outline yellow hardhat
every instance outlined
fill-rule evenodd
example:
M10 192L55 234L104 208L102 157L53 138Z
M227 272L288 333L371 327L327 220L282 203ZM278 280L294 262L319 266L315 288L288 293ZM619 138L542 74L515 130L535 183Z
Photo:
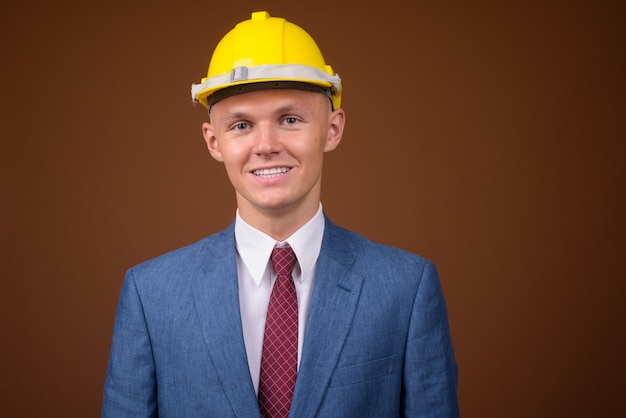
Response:
M238 24L221 39L213 53L206 77L202 79L200 84L192 84L191 94L194 101L203 104L207 109L219 99L242 92L267 88L301 88L321 91L328 95L335 109L339 108L341 103L341 79L334 71L331 66L326 64L319 48L310 35L300 27L281 18L271 17L267 11L253 12L251 18Z

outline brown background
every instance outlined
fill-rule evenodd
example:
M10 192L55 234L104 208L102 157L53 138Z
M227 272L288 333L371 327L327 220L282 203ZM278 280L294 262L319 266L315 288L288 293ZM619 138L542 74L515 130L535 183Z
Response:
M206 152L199 128L205 113L190 103L189 88L203 76L215 42L254 9L264 9L302 25L318 40L327 60L342 75L348 124L342 146L327 157L323 203L332 220L373 239L420 253L437 262L445 291L460 373L459 395L463 417L592 417L624 415L625 214L624 193L624 6L600 1L459 1L311 2L268 0L263 2L143 1L130 2L4 2L0 7L1 85L1 271L0 415L4 417L98 417L117 296L125 270L134 264L224 228L233 220L234 196L222 168Z

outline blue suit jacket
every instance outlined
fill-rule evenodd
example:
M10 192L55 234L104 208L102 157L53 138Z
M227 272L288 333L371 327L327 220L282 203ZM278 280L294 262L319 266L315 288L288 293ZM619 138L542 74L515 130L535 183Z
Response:
M456 365L451 342L445 305L436 270L432 263L416 255L378 244L336 226L327 220L320 254L300 365L290 417L458 417ZM227 230L137 266L128 271L121 293L106 380L102 413L103 417L259 417L259 409L248 366L241 325L234 236L232 224Z

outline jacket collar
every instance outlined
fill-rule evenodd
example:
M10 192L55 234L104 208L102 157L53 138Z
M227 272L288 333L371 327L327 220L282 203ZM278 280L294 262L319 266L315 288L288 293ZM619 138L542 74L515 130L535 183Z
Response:
M236 416L258 416L258 405L248 366L244 342L240 315L234 235L234 224L213 239L207 240L201 272L192 283L194 300L204 338L207 344L214 369Z
M346 232L336 226L326 219L326 226L317 269L308 322L304 343L302 357L291 409L291 416L314 416L327 389L352 322L361 290L363 278L349 271L355 260Z
M363 278L350 272L354 259L347 233L333 224L325 216L325 229L319 258L301 361L291 411L291 416L314 416L328 386L354 315L362 286ZM192 283L194 299L203 334L215 369L236 416L258 416L257 399L249 372L240 316L234 232L234 224L213 239L207 240L201 272Z

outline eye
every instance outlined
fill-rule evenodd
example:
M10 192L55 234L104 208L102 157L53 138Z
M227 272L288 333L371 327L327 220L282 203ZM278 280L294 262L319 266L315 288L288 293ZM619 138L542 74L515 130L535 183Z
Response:
M289 116L284 118L284 123L288 125L292 125L297 123L298 121L299 120L295 117L293 116Z
M240 131L245 130L249 128L249 124L245 122L239 122L235 124L234 124L232 128L232 129L236 131Z

